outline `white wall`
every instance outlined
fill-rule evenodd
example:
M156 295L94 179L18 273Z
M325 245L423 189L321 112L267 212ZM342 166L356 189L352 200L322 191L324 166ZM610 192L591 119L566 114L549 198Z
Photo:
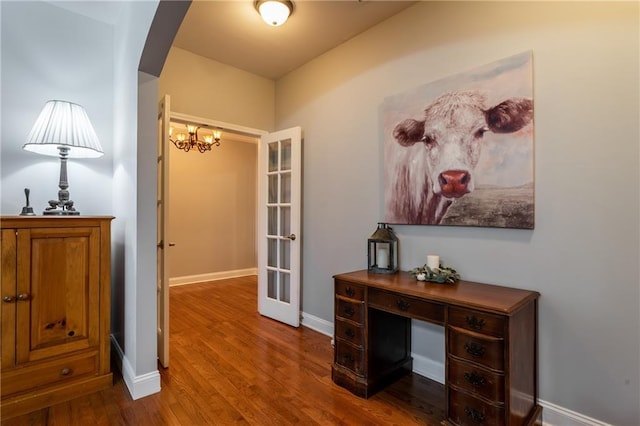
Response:
M157 78L138 72L139 61L158 2L154 1L127 2L120 21L117 26L116 49L116 80L114 109L116 134L113 177L114 221L112 252L113 277L112 306L112 331L121 360L123 377L133 398L139 398L160 390L160 378L157 370L156 253L156 173L157 143L156 139L157 119Z
M540 290L539 353L541 399L590 417L619 425L639 425L640 334L639 283L639 78L639 11L637 3L589 2L421 2L289 74L276 84L276 128L301 125L304 130L304 242L303 311L333 321L332 274L366 268L366 240L383 214L381 106L385 97L528 50L534 51L536 226L534 231L465 227L395 226L400 242L402 270L422 265L427 252L439 253L445 263L455 267L465 279ZM414 349L421 355L442 358L442 330L422 324L414 328Z
M36 213L41 214L50 199L57 199L60 165L59 158L43 156L22 150L28 134L46 101L53 99L69 100L84 106L95 129L105 154L97 159L72 159L68 161L68 174L70 197L75 203L75 208L84 215L108 215L112 213L111 183L113 154L114 52L114 31L112 26L42 2L0 2L2 12L1 34L2 116L1 145L2 152L1 175L2 197L0 211L3 215L19 215L25 203L24 187L31 189L30 201Z

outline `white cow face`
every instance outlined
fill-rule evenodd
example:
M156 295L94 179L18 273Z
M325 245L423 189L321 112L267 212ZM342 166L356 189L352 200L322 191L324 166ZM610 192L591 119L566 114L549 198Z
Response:
M420 121L411 119L404 120L395 127L394 136L401 146L410 146L416 143L423 143L428 167L425 171L431 184L433 193L452 199L458 198L474 190L473 172L479 160L483 138L486 132L509 133L519 130L531 121L533 112L533 103L527 99L514 99L508 100L488 109L484 108L484 98L479 92L451 92L441 96L425 109L425 120Z

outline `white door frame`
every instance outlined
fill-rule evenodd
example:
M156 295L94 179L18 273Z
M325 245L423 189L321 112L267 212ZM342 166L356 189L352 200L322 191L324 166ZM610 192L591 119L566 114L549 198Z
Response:
M170 126L170 121L177 121L205 125L212 128L216 128L242 134L260 139L263 136L269 134L269 132L262 130L211 119L175 112L168 110L168 121L167 125ZM158 338L163 338L164 342L158 342L158 345L162 344L166 349L167 355L169 351L169 333L164 333ZM164 199L165 217L168 217L168 207L170 203L168 192ZM169 252L168 247L168 241L165 241L165 248L164 252L165 262L168 263ZM258 228L258 194L256 190L256 231ZM256 254L258 251L258 238L256 238L255 245ZM258 187L258 176L256 172L256 187ZM166 329L169 330L170 325L168 323ZM160 312L161 306L156 308ZM164 176L165 180L170 177ZM167 323L171 320L167 318ZM165 239L168 237L165 233ZM168 355L167 357L167 366L168 364ZM168 277L165 277L168 281Z

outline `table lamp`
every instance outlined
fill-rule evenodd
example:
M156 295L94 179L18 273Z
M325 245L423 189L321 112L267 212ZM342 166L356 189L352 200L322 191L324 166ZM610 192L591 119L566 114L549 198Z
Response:
M61 164L58 196L58 200L50 200L49 205L42 214L47 215L77 215L81 213L74 208L74 202L69 199L67 172L67 158L96 158L102 156L103 152L97 136L84 108L77 104L65 101L55 100L50 100L45 105L29 135L23 149L29 151L48 156L59 156Z

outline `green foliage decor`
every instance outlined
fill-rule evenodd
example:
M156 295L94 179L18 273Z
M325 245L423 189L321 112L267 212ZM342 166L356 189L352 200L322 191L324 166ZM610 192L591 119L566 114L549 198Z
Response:
M455 269L448 267L444 267L441 263L438 269L432 269L425 264L424 266L415 268L410 271L412 277L419 281L426 281L440 283L446 283L451 284L457 282L460 278L460 276Z

